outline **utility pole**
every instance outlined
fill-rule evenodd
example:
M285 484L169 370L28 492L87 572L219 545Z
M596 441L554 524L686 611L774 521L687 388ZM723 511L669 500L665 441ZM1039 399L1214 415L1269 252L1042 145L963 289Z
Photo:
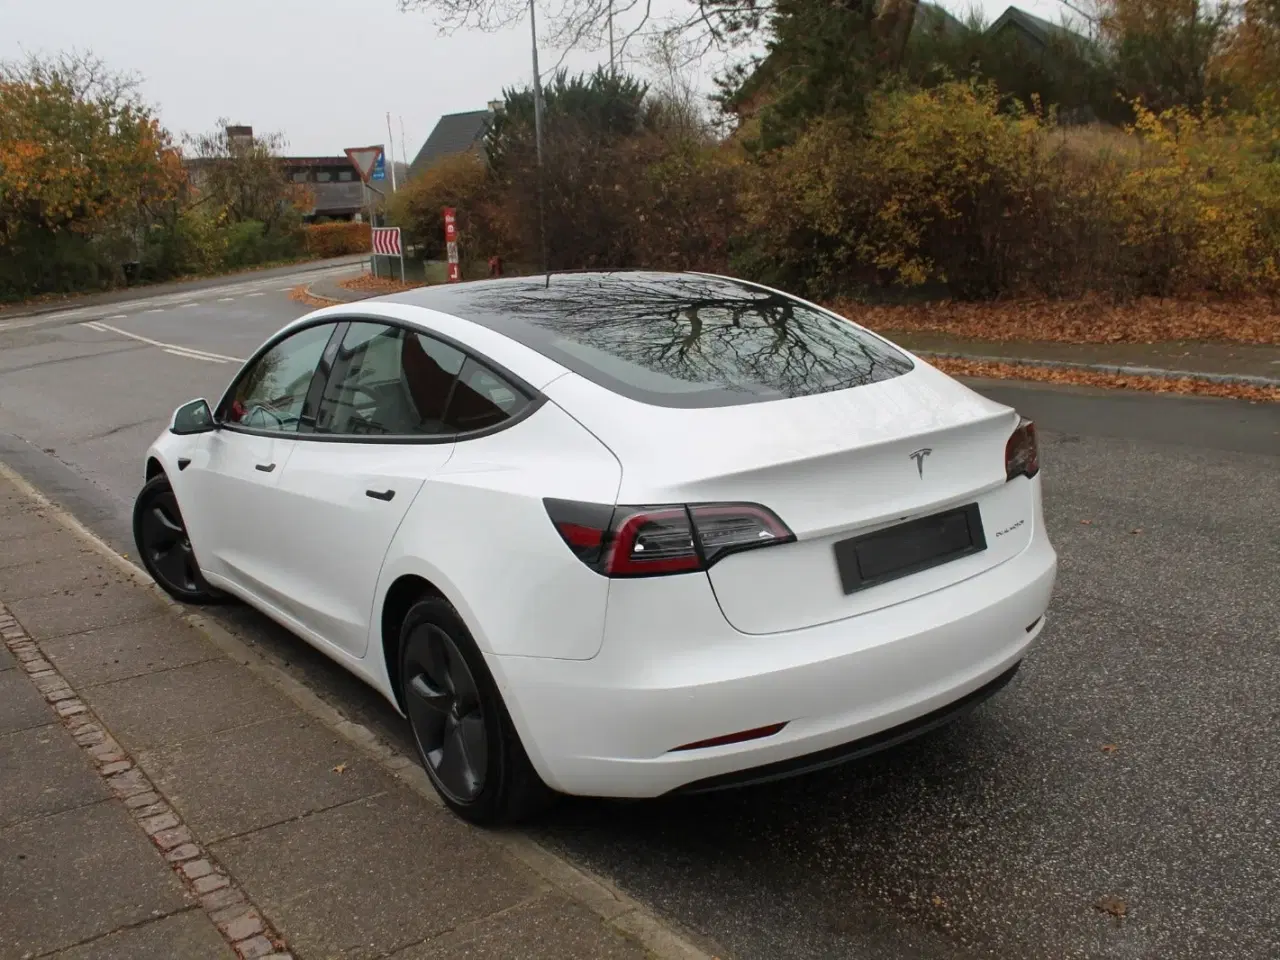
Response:
M535 140L537 170L537 185L541 255L543 272L549 274L549 265L547 248L544 195L543 121L543 95L538 60L535 0L529 0L529 8L531 27L533 80L534 90Z
M394 145L394 139L392 133L391 120L389 110L386 114L386 118L388 134L388 150L390 151L391 169L391 177L392 193L397 192L396 175Z
M400 131L401 153L401 157L407 166L412 162L408 160L407 152L405 146L405 134L402 114L398 118Z

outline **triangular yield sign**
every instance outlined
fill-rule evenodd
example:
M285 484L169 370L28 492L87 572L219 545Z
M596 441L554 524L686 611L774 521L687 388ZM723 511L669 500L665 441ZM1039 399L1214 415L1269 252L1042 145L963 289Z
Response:
M362 180L367 182L377 160L384 150L381 146L368 146L370 147L346 148L345 153L357 170Z

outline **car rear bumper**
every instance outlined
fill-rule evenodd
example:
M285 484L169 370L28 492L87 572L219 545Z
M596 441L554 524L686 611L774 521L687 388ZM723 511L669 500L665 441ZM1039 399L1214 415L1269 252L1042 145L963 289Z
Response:
M1021 554L991 570L910 601L834 623L764 636L739 634L725 621L704 576L684 576L615 582L610 595L606 638L599 655L590 661L490 656L491 666L534 766L550 786L570 794L642 798L680 790L703 790L792 775L883 748L944 723L1005 685L1040 633L1056 577L1057 556L1041 528ZM781 723L786 725L771 736L725 745L676 750L683 745Z

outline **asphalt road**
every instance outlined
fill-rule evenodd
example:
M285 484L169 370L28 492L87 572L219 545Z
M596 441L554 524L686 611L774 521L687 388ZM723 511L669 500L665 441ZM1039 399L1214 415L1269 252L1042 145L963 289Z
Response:
M1280 952L1280 407L1038 386L978 384L979 389L1035 418L1042 429L1047 516L1062 561L1059 585L1044 637L1012 686L962 722L884 755L808 778L709 797L639 804L566 801L537 834L740 960L956 960L981 956L1054 960L1067 957L1262 960ZM277 278L199 290L185 298L150 299L0 325L0 455L127 554L129 503L140 482L142 453L176 405L195 396L217 397L237 367L189 350L240 358L302 308L280 292L290 280ZM307 647L243 607L221 613L240 633L350 715L409 751L405 727L376 697Z

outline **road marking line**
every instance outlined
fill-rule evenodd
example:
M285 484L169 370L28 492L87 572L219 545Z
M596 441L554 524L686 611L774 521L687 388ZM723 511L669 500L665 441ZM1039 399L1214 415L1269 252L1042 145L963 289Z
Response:
M143 311L148 314L155 313L164 312L163 308L154 308Z
M117 315L113 315L105 319L116 320L128 319L128 314L119 314Z
M107 332L102 325L95 321L85 321L80 324L80 326L86 327L99 332L105 333Z
M229 302L234 300L234 297L220 297L217 302Z
M259 297L265 295L261 292L254 292L247 294L247 297Z
M166 350L178 350L194 356L213 359L225 362L243 362L242 358L234 357L163 342L149 338L105 324L99 324L107 331Z
M164 352L177 356L189 359L193 359L222 364L229 361L220 358L173 348L165 347Z
M291 286L287 286L275 288L278 292L287 292L292 290L294 286L290 285Z
M184 308L195 307L199 305L198 303L193 301L180 304L179 305L180 308Z

